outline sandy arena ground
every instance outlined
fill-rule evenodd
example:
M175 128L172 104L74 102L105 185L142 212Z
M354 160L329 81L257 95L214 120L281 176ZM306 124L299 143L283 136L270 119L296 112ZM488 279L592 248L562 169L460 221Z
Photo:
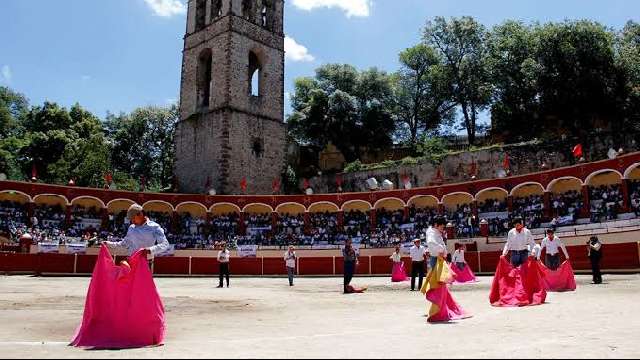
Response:
M356 278L354 284L370 286L366 295L341 295L341 278L298 279L296 287L288 288L286 279L232 279L232 289L214 289L212 279L156 279L167 310L168 333L165 347L123 351L85 351L66 346L81 318L89 278L66 278L0 277L0 358L44 357L49 358L202 358L376 358L505 357L550 358L569 357L591 358L640 357L640 275L608 275L603 286L590 285L588 276L579 276L579 290L574 293L551 294L545 306L517 309L492 308L487 301L491 278L482 278L479 284L454 287L454 295L475 317L454 324L428 325L425 316L427 303L419 293L409 293L407 284L391 285L388 278Z

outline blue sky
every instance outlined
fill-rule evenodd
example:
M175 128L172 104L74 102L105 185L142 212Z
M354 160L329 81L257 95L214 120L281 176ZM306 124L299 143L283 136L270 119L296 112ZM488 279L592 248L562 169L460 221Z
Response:
M48 100L67 106L77 102L103 118L108 111L116 113L151 104L166 104L178 98L180 79L182 43L186 19L182 0L0 0L0 85L8 86L27 95L33 105ZM315 68L324 63L336 62L349 63L361 68L375 66L390 71L397 70L397 52L417 43L426 20L438 16L473 16L488 27L509 19L544 22L586 18L596 20L619 30L628 20L640 20L640 0L401 0L286 0L285 31L295 42L289 40L289 56L286 69L286 91L291 92L294 77L312 75Z

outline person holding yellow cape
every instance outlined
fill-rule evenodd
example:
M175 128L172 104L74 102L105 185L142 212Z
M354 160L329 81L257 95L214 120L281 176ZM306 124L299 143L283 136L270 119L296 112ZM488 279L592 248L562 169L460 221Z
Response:
M428 322L433 323L442 322L446 322L468 318L472 316L468 313L458 304L457 304L447 286L454 281L455 275L446 262L443 256L438 256L436 264L429 273L421 291L426 297L427 301L431 302L431 306L428 313Z

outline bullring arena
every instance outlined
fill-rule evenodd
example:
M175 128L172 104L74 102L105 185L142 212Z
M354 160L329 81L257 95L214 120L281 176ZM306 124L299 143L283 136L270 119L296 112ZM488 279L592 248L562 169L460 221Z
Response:
M343 265L340 249L298 248L296 287L288 287L282 252L278 247L261 246L255 258L231 258L232 282L231 289L215 289L218 265L215 250L178 250L173 256L156 258L152 269L167 312L167 335L164 347L114 351L83 351L67 346L81 320L86 293L98 248L90 248L83 254L69 254L63 245L56 254L38 253L38 247L4 246L0 259L0 289L0 357L82 357L232 357L303 358L326 357L509 357L569 357L636 358L640 353L636 338L640 328L640 311L636 304L640 285L640 222L632 216L599 223L580 222L576 225L558 228L558 235L566 242L577 276L578 290L570 293L550 293L544 306L516 309L490 307L488 297L492 279L505 239L489 236L457 240L453 232L448 243L450 251L457 242L467 244L466 260L475 273L484 275L477 284L451 286L455 299L474 315L471 319L442 325L431 325L426 322L427 303L422 295L409 292L408 283L391 284L390 248L362 247L355 285L369 287L365 294L347 295L341 294ZM452 198L477 204L490 191L493 197L502 193L510 205L521 188L547 196L572 186L579 190L611 182L619 183L624 191L639 176L640 154L630 154L621 158L510 178L389 192L304 196L250 196L225 197L184 195L142 194L0 181L2 199L22 202L30 209L42 202L62 201L68 208L93 202L100 204L106 222L110 213L135 202L151 206L166 202L174 211L197 207L206 210L203 216L214 217L217 210L239 209L240 217L267 209L276 222L280 211L300 210L306 220L314 209L345 211L354 205L375 214L377 207L434 206L444 212ZM599 237L606 251L602 264L606 283L592 286L585 243L593 234ZM542 238L542 231L534 231L536 239ZM518 334L517 341L505 341ZM409 267L410 258L402 258Z

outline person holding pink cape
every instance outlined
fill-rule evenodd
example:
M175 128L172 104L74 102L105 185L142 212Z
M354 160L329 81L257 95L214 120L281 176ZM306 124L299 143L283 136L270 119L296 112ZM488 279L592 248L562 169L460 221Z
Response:
M167 250L170 246L161 227L147 218L141 206L133 204L127 214L132 224L124 240L116 243L108 242L103 243L92 277L87 296L82 322L71 344L72 346L102 349L126 349L160 345L164 342L165 326L164 307L157 291L147 259L149 255L157 255ZM107 246L127 248L130 258L116 266Z
M536 255L539 262L542 250L546 248L545 264L539 263L541 270L544 275L543 280L548 291L558 292L571 291L575 291L577 287L575 279L574 271L570 262L570 258L567 250L563 242L555 235L553 229L548 229L547 236L543 239L539 250ZM566 259L561 265L560 260L560 248L564 254Z
M452 259L451 270L455 275L455 279L454 283L460 284L464 284L477 282L476 276L468 265L465 260L465 256L464 245L460 244L456 244L456 249L453 254Z
M396 245L395 252L389 257L393 261L392 278L392 282L396 283L397 282L403 282L408 281L408 277L406 273L404 268L404 264L402 260L402 256L400 252L400 245Z

